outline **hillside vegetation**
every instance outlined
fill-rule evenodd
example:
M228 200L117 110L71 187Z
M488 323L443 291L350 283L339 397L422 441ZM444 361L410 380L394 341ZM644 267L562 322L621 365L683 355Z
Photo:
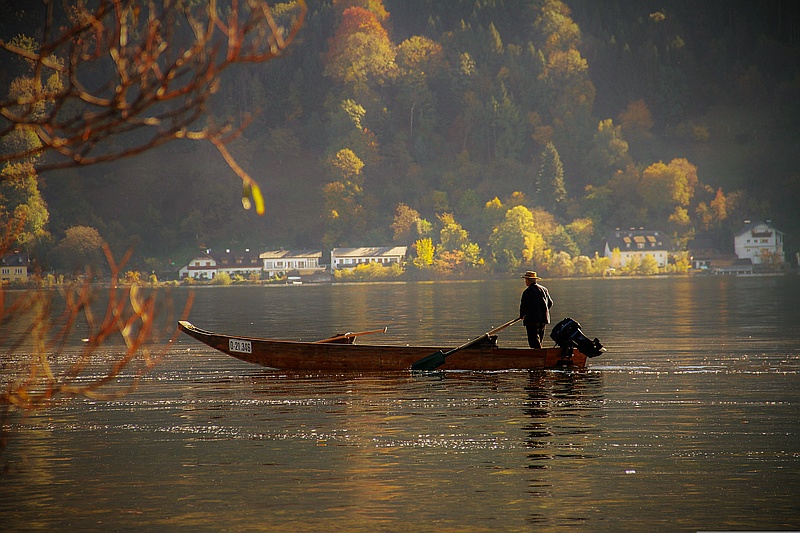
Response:
M213 105L217 118L254 112L252 123L230 149L241 166L261 184L267 208L264 217L243 209L241 189L220 155L189 142L176 142L122 162L43 174L37 183L50 218L45 233L32 248L42 264L60 266L52 250L73 226L93 227L118 251L134 244L140 263L181 263L199 248L292 248L403 244L431 251L433 259L453 267L510 270L526 266L546 272L558 254L592 257L614 227L642 227L667 232L679 251L698 235L710 237L720 251L732 250L732 235L746 219L769 219L787 235L789 252L798 249L800 178L797 144L800 97L798 70L798 8L787 2L704 1L476 0L337 0L309 3L305 24L287 54L276 60L229 71ZM297 10L289 3L274 6L279 22L288 26Z

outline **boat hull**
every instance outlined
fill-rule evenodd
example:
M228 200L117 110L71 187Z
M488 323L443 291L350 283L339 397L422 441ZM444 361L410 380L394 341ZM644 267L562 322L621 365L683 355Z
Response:
M179 321L179 327L184 333L217 350L243 361L282 370L333 372L372 372L410 370L412 364L440 350L445 352L449 349L440 347L348 344L325 342L304 342L226 335L203 330L186 321ZM447 357L445 363L437 370L462 370L491 371L519 369L585 368L587 356L576 349L571 349L566 352L559 347L538 349L502 348L489 345L483 345L460 350Z

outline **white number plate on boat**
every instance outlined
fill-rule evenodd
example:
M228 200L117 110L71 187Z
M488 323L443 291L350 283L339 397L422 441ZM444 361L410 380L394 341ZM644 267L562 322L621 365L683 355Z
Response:
M251 341L236 339L229 339L229 350L233 352L252 353L252 345Z

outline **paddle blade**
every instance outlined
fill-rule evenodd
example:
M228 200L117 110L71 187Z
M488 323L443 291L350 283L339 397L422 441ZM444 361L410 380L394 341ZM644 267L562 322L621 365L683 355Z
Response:
M439 351L423 358L412 364L411 369L414 370L421 370L425 371L434 370L444 364L446 360L444 353L440 349Z

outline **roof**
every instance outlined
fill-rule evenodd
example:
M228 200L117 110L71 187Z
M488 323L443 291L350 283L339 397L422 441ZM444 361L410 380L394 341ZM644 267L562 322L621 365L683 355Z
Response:
M232 251L227 248L225 252L211 252L210 254L217 262L220 267L249 266L259 266L260 263L258 254L249 250L241 251Z
M687 246L688 250L710 250L716 248L716 243L714 239L711 235L697 233L694 238L688 241Z
M30 265L29 254L25 253L21 253L17 252L0 256L0 265L5 266L26 266Z
M303 258L315 257L320 259L322 256L322 252L317 250L303 249L297 250L280 250L268 251L260 254L259 259L280 259Z
M754 237L766 237L771 236L772 230L778 234L783 234L771 225L770 221L761 221L755 222L745 221L745 226L734 236L738 237L744 235L745 233L752 232ZM766 231L762 234L755 229L763 226Z
M196 269L211 268L233 268L260 267L261 263L258 254L247 249L243 252L227 249L223 252L217 252L210 250L204 252L200 252L191 259L184 268ZM216 266L200 267L195 267L189 266L192 262L199 261L210 261L214 262Z
M334 248L332 251L332 255L339 257L369 257L392 256L405 256L407 252L407 246L398 246L396 247L369 247L347 248Z
M209 259L213 260L217 260L213 257L207 252L200 252L193 256L192 258L189 262L197 260L205 260Z
M671 241L663 232L656 230L633 229L625 230L616 229L607 236L607 244L609 249L613 249L618 248L622 251L634 247L637 249L652 250L669 250L671 247ZM644 248L639 248L640 243Z

